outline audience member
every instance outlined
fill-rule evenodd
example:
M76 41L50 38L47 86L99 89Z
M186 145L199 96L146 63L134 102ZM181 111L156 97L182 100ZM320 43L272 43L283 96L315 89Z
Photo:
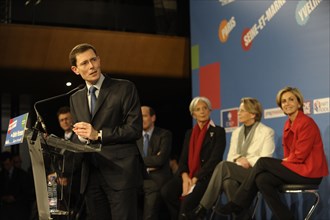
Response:
M10 152L2 152L0 160L1 160L2 169L0 173L0 220L23 220L29 218L29 212L31 197L30 199L32 189L31 183L28 178L27 172L13 165L13 160L12 156Z
M254 98L242 98L240 104L238 115L239 122L243 124L243 125L233 131L231 138L229 151L227 157L227 161L222 161L216 166L206 191L197 208L190 214L189 219L203 219L207 210L211 209L222 191L226 194L227 200L231 200L239 186L248 175L252 168L260 157L272 157L275 148L274 137L274 130L260 122L262 117L262 107L259 101ZM233 219L242 219L249 216L234 216Z
M224 129L222 127L216 126L210 118L211 112L211 103L206 97L196 97L191 102L189 108L191 115L197 122L193 129L188 130L185 135L183 147L179 164L178 173L161 189L161 193L169 210L172 220L178 219L185 219L187 213L194 209L198 204L206 189L215 167L222 159L226 144L226 138Z
M81 165L81 154L68 151L64 151L62 159L65 160L61 162L62 167L61 171L58 176L58 181L60 189L60 192L63 192L63 196L60 200L60 208L67 210L73 210L73 216L75 216L81 209L83 202L80 193ZM67 140L73 141L77 140L77 136L75 134L72 130L73 121L72 120L72 116L70 112L70 107L64 106L58 110L57 115L58 121L60 126L63 131L62 137Z
M285 123L283 133L282 144L284 151L284 159L267 158L269 157L260 158L252 169L249 175L243 182L230 202L220 209L222 214L238 213L250 205L258 190L261 192L264 199L268 205L276 219L283 220L291 220L295 219L293 214L287 206L282 202L278 191L278 187L283 184L320 184L323 177L328 175L328 167L324 151L323 145L319 128L312 118L304 114L303 109L304 100L302 94L297 88L285 87L278 92L276 99L277 104L289 118Z
M20 155L18 154L14 155L13 155L12 159L13 161L13 165L17 168L22 169L22 159Z
M143 183L144 201L143 216L143 220L157 220L159 216L160 207L162 200L160 193L161 186L170 179L172 175L169 164L169 160L172 144L172 133L168 130L161 128L155 126L156 116L154 109L148 106L143 106L141 107L143 122L143 137L138 140L137 143L139 149L142 156L147 173L144 179Z

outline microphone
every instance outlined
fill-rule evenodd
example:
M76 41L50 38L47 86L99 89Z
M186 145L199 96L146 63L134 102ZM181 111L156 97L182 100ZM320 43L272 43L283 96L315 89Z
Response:
M52 100L60 98L68 95L76 91L85 87L85 84L80 84L80 85L66 93L55 96L41 100L37 101L34 105L34 109L36 113L37 117L37 121L36 124L40 123L42 128L43 129L46 134L47 132L46 126L41 116L38 111L36 106L41 103L47 102Z
M66 93L55 96L41 100L37 101L34 105L34 107L38 104L42 103L56 99L66 96L72 93L77 90L81 89L85 86L84 84L80 84L80 85Z

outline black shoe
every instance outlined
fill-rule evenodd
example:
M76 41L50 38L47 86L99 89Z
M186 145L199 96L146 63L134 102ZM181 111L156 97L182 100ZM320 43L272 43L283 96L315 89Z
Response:
M187 214L187 219L192 220L200 220L204 219L204 218L206 215L207 209L203 207L203 206L199 204L197 207Z
M242 212L243 208L242 207L238 205L233 202L230 202L226 204L226 205L219 208L216 208L215 211L217 214L224 215L229 215L233 213L238 214L241 212Z

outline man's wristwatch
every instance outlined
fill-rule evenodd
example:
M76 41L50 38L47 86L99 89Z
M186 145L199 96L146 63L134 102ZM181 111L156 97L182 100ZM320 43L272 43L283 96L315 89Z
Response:
M99 132L98 130L98 135L97 138L98 136L97 140L99 141L102 141L102 130L101 130Z

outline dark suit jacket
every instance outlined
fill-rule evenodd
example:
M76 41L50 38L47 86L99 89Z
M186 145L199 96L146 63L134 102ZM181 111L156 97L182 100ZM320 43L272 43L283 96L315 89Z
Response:
M210 125L206 133L205 138L203 142L200 154L200 169L196 172L194 176L198 178L198 181L208 180L212 175L213 171L215 167L223 158L224 151L226 146L226 137L224 128L218 126L214 126ZM179 167L178 171L180 175L184 172L187 172L189 175L188 159L189 145L190 139L192 132L192 128L186 132L180 160L179 163Z
M157 170L149 172L147 177L153 180L160 186L166 182L171 176L171 172L169 164L169 160L172 146L172 133L168 130L157 127L154 128L152 135L150 139L147 156L143 157L143 137L138 140L137 142L139 150L143 158L144 163L146 168L154 168Z
M142 133L142 118L138 93L133 83L127 80L115 79L106 76L100 89L98 98L96 103L94 116L90 116L87 94L87 87L83 88L72 95L70 99L70 107L74 122L89 122L97 131L102 130L102 149L100 153L95 153L98 167L104 178L110 187L115 190L119 190L136 187L140 184L141 176L138 158L139 152L135 141L140 138ZM84 192L88 179L90 164L90 153L86 153L82 169L81 191Z

